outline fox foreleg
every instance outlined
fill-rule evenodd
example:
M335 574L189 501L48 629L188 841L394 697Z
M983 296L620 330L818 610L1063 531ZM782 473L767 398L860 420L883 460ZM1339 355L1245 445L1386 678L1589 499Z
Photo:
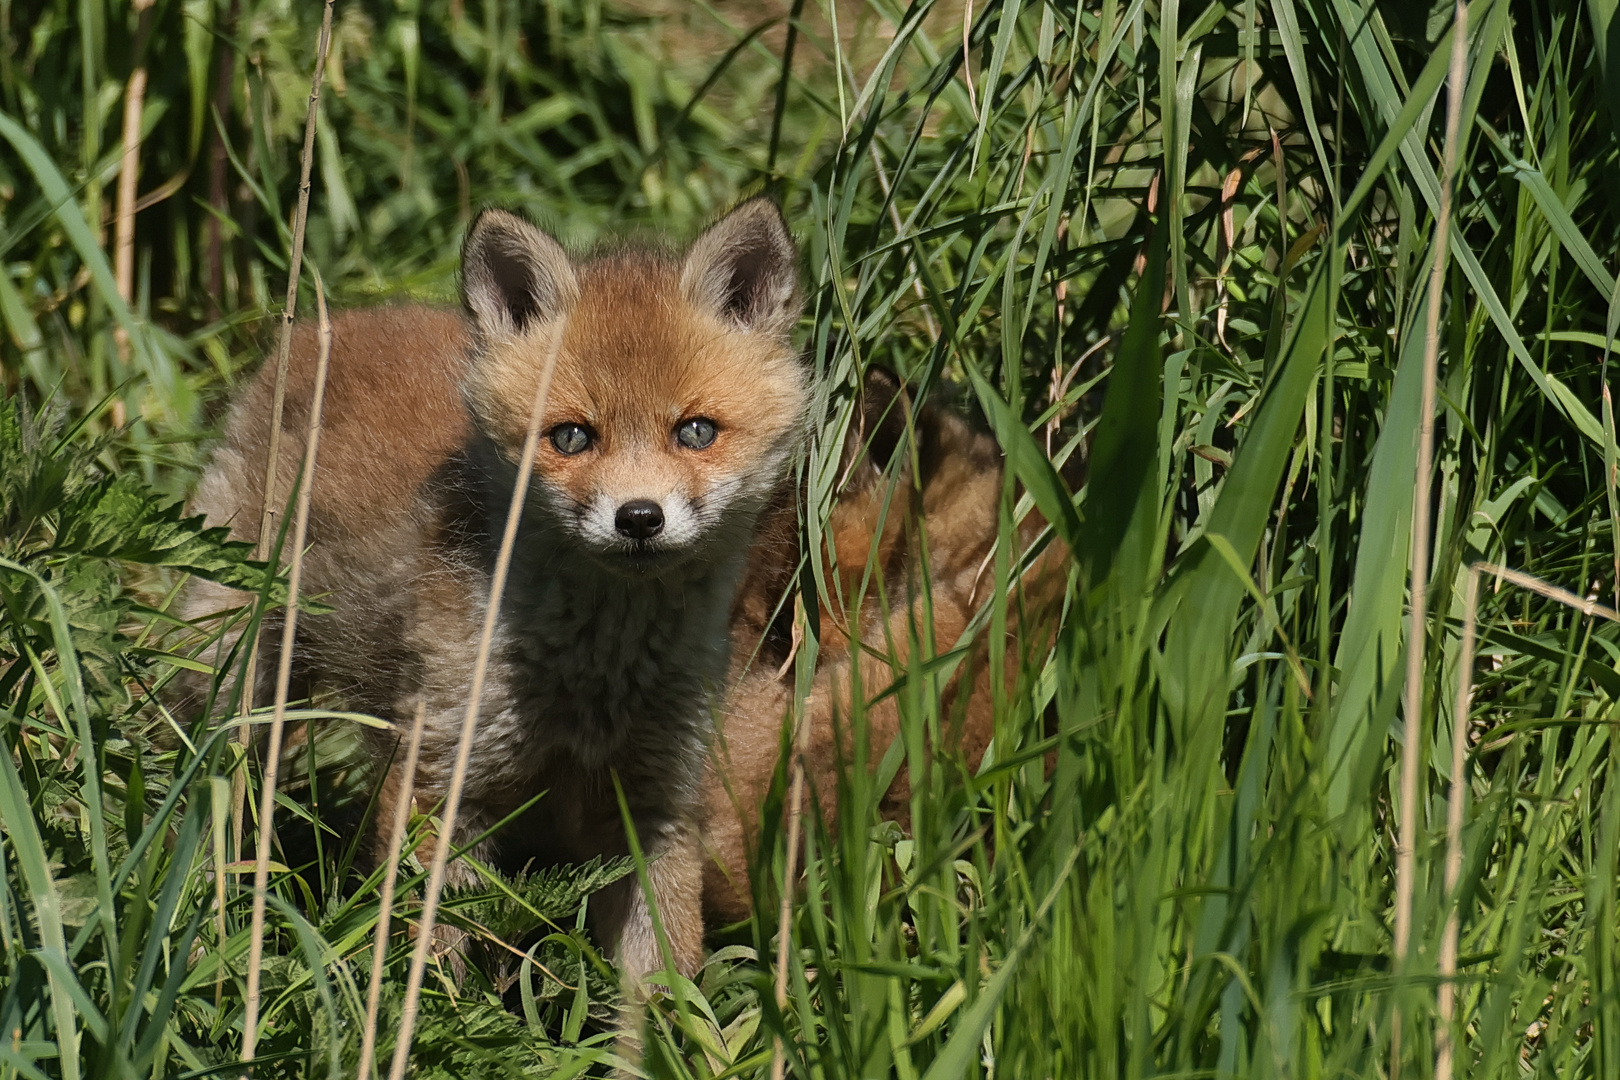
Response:
M602 938L611 943L629 993L642 996L649 981L656 982L656 974L669 966L685 978L695 975L702 962L702 857L696 823L684 818L662 826L646 845L645 886L639 874L629 876L605 890L598 925ZM667 965L657 929L660 925L669 950Z

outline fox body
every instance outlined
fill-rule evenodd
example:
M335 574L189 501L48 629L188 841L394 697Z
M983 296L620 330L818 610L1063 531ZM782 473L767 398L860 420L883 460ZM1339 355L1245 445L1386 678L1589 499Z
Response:
M432 807L448 789L496 555L538 386L551 368L538 450L499 615L455 839L470 842L543 790L530 818L474 848L474 858L554 863L628 851L615 777L648 862L652 890L678 969L691 974L701 961L701 847L698 836L709 735L728 679L730 618L758 518L778 495L805 429L810 375L788 337L799 311L796 252L777 208L753 199L710 227L680 259L636 250L575 262L546 234L504 212L481 214L463 247L464 315L412 306L355 311L336 318L304 573L309 593L325 594L333 612L301 621L293 665L300 687L407 724L420 706L426 718L414 797ZM222 444L195 497L196 508L250 540L257 532L274 372L267 366L231 409ZM627 878L593 900L593 920L631 979L664 966L641 888ZM295 330L285 416L287 431L302 431L312 394L316 338L308 327ZM241 604L241 596L203 583L186 596L188 618ZM298 470L300 439L282 440L278 492L290 492ZM396 765L383 781L377 821L389 821L404 781ZM376 760L390 761L395 739L375 737Z
M406 724L421 705L427 718L414 798L431 808L447 791L495 559L538 381L555 353L539 448L498 624L455 839L465 844L543 791L530 814L472 852L507 866L574 861L627 851L615 775L647 855L652 889L677 967L690 975L701 961L702 916L740 919L752 905L746 877L762 801L779 764L784 722L793 711L791 603L800 557L797 491L786 472L806 428L810 375L787 339L798 310L794 252L777 210L757 199L718 222L679 260L640 251L572 262L550 238L508 214L482 215L464 248L464 313L409 306L350 311L336 317L303 580L334 609L300 621L293 697L317 695ZM819 658L804 712L807 775L829 817L835 809L839 773L853 758L847 721L856 681L876 703L866 710L870 761L877 761L900 729L891 684L914 646L938 654L955 647L989 593L1003 475L997 444L946 409L913 406L896 378L874 369L862 386L827 530ZM246 540L256 536L275 373L267 366L235 402L193 505ZM954 743L975 763L994 731L987 638L982 634L943 690ZM632 978L663 966L640 887L627 879L593 899L593 918ZM1042 647L1065 553L1055 547L1024 576L1026 603L1008 631L1007 675L1016 675L1020 647ZM293 434L307 426L318 340L311 326L294 329L284 425ZM199 580L185 598L188 619L241 606L242 595ZM303 448L292 436L281 441L277 489L284 498L296 479ZM376 821L389 821L405 780L396 764L383 779ZM904 819L910 795L902 771L880 809ZM395 738L372 735L377 762L393 761ZM258 638L267 653L281 636L271 627ZM259 663L262 701L274 662Z
M996 441L955 413L929 403L916 409L892 374L872 368L860 392L838 472L841 478L824 531L822 608L816 668L801 713L804 773L829 824L838 807L840 774L857 758L851 740L855 689L863 693L867 761L874 767L900 733L901 715L891 684L913 670L914 650L930 658L960 647L975 613L990 600L996 578L990 567L1004 487L1002 455ZM792 512L779 511L762 525L733 617L734 671L706 785L704 905L711 917L731 922L748 916L752 903L748 877L762 805L782 755L783 720L793 705L792 642L771 617L792 585L797 545ZM995 733L990 634L979 633L941 687L942 739L975 768ZM1020 575L1003 644L1005 685L1015 687L1027 652L1047 649L1066 583L1067 548L1053 543ZM907 820L912 794L903 767L876 807L888 819ZM1036 540L1045 522L1033 513L1012 537L1023 547Z

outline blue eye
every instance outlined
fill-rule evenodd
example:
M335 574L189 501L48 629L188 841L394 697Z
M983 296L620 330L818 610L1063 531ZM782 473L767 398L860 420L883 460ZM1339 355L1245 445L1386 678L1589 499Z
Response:
M565 423L553 428L550 433L550 439L554 447L563 455L576 455L591 446L592 437L588 429L579 424Z
M709 447L715 440L717 433L717 426L714 421L702 416L682 421L677 427L675 433L678 443L685 448L699 450Z

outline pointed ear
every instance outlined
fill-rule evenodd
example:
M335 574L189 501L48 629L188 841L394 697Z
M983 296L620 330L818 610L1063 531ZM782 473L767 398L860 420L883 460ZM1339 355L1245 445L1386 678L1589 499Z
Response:
M896 373L881 365L874 364L867 369L857 401L856 424L850 428L847 438L856 440L855 451L865 453L875 468L880 471L886 468L898 449L907 429L907 417L912 405L906 386Z
M502 337L522 332L536 322L556 317L577 300L578 287L573 268L564 250L552 237L516 215L498 210L486 210L474 221L462 249L462 299L484 337Z
M682 268L681 287L686 298L744 329L786 338L797 321L801 305L798 289L797 252L779 208L767 197L756 197L737 207L702 234L690 247Z

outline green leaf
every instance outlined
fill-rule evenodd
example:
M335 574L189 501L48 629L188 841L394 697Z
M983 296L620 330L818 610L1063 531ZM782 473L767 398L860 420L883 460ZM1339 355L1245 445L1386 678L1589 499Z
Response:
M1218 738L1232 666L1233 630L1245 588L1221 555L1200 539L1177 564L1157 603L1169 623L1161 667L1164 692L1179 739L1201 760L1214 760L1213 741ZM1301 309L1282 352L1273 382L1266 390L1203 529L1224 536L1238 557L1251 564L1273 509L1279 483L1299 430L1305 402L1327 344L1328 298L1323 261L1313 273Z
M64 1080L78 1080L80 1074L78 1028L71 987L77 982L67 961L65 936L56 886L50 871L46 851L31 804L8 750L0 753L0 823L16 857L38 922L42 954L58 961L47 966L51 995L50 1007L55 1021L59 1063Z
M184 516L183 505L157 494L135 477L121 476L87 489L61 509L62 526L52 551L179 569L246 592L258 592L266 586L269 571L265 564L251 560L252 544L229 540L229 528L207 528L202 516ZM271 604L286 603L285 584L277 581L268 589Z
M1128 554L1132 563L1131 586L1144 587L1147 550L1157 523L1159 470L1158 461L1163 362L1160 324L1163 305L1168 227L1162 224L1153 230L1146 267L1137 283L1128 322L1109 375L1102 412L1094 431L1087 492L1085 528L1079 550L1093 586L1101 584L1119 555ZM1134 602L1140 596L1121 596L1121 602ZM1129 550L1121 551L1130 536Z
M1370 781L1367 758L1375 746L1381 747L1383 734L1393 710L1401 679L1411 517L1421 405L1425 314L1427 299L1413 313L1402 339L1401 353L1366 482L1367 498L1362 510L1348 610L1335 661L1341 675L1328 736L1326 771L1330 778L1329 811L1336 817L1350 806L1352 793Z

